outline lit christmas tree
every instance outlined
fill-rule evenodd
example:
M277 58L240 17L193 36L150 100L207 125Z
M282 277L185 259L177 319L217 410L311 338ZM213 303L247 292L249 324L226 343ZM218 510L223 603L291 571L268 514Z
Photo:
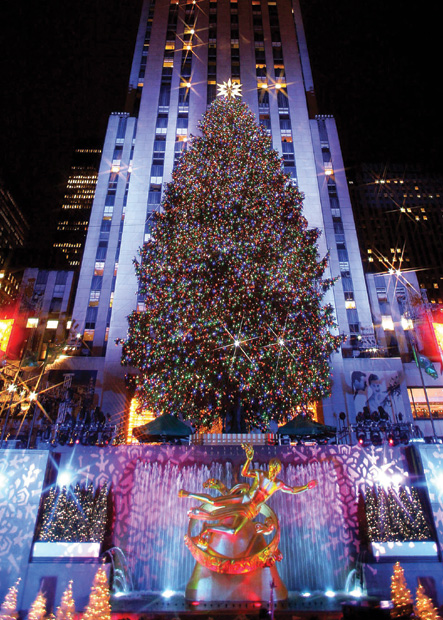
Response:
M44 535L46 537L41 539L53 542L66 540L65 536L67 507L68 503L67 496L67 490L65 486L58 494L53 509L52 509L50 518L45 528Z
M42 513L41 524L38 536L38 540L45 541L49 540L49 532L53 515L54 508L56 501L58 493L58 489L52 486L44 501Z
M385 491L383 487L377 487L376 491L377 493L377 497L378 517L380 533L380 540L381 542L390 540L389 523L389 514L388 509L387 496Z
M366 518L368 530L368 537L370 541L380 541L380 532L378 514L377 496L375 488L368 486L365 493L365 504Z
M83 492L78 483L72 492L71 488L66 497L66 505L61 509L63 510L60 514L60 522L63 532L60 539L69 542L84 542L89 540L89 524L83 511L82 502L83 504Z
M28 613L27 620L44 620L46 612L46 598L42 592L39 592L35 600L32 604L30 609Z
M422 504L418 492L416 488L412 487L411 490L411 497L414 515L413 524L414 535L416 540L428 540L432 539L431 531L425 517Z
M411 593L407 586L403 569L398 561L394 566L394 572L391 578L391 599L394 607L391 611L391 617L397 618L402 617L406 617L412 613L412 598Z
M74 620L75 616L75 603L73 598L72 585L73 581L70 581L67 587L62 596L61 600L60 605L57 609L56 616L56 620Z
M91 529L90 538L95 542L103 542L106 527L107 519L108 488L106 483L100 487L94 503L93 512L91 519Z
M93 524L93 518L95 498L95 492L93 484L89 482L89 484L84 491L82 505L84 514L89 524Z
M414 609L416 615L419 620L442 620L436 609L431 599L427 596L423 587L421 583L420 583L417 589L416 596L416 605Z
M88 604L83 615L83 620L111 620L111 616L110 595L107 577L104 567L100 566L94 578Z
M96 497L92 483L86 489L77 484L73 490L63 487L61 491L57 489L52 489L45 502L42 513L42 523L37 539L42 541L83 542L92 541L102 543L107 521L107 498L108 492L106 483L100 489Z
M190 148L182 157L165 192L162 213L157 215L152 238L143 248L136 267L141 293L145 299L146 311L130 315L128 338L123 344L123 363L139 369L137 395L142 409L150 409L159 414L180 412L201 427L211 425L228 411L232 421L231 430L239 432L244 420L262 425L272 418L280 419L328 395L331 387L329 360L342 338L331 334L334 324L331 307L322 305L322 298L332 282L323 278L327 264L326 258L319 261L316 244L320 232L309 228L302 212L302 195L283 172L281 158L271 147L271 140L246 105L234 99L224 98L215 101L200 124L201 137L193 137Z
M3 603L0 608L0 620L15 620L18 618L17 605L18 587L21 580L22 579L18 579L15 585L11 586L8 591L6 595Z
M366 489L365 507L369 541L375 542L397 541L401 542L433 539L431 531L426 519L423 507L416 489L412 487L408 491L402 486L397 493L392 487L386 491L380 487Z
M393 488L391 486L387 491L387 506L389 518L389 526L387 534L387 540L394 541L401 541L405 539L403 511L398 497Z

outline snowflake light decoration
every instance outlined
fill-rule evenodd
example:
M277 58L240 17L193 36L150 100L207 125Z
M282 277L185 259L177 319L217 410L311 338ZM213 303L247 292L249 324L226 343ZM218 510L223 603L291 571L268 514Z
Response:
M241 84L232 82L230 78L228 81L221 84L217 84L218 91L217 95L227 97L225 98L231 99L237 97L241 97Z

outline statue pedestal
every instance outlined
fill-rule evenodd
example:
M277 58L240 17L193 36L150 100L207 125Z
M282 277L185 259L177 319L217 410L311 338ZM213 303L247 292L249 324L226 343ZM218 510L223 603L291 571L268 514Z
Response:
M191 578L186 587L185 597L187 601L223 602L268 601L270 597L270 585L273 580L275 585L274 594L274 602L287 600L288 592L279 575L276 566L266 567L247 573L237 575L231 574L216 573L196 563Z
M263 534L257 534L254 522L250 521L235 535L222 532L212 532L208 546L205 550L205 558L226 558L230 566L219 566L217 570L211 570L207 565L197 562L186 588L185 596L188 601L223 602L268 601L270 597L270 583L274 581L274 601L286 600L288 595L287 590L278 573L276 566L272 561L258 568L250 559L259 556L266 549L268 545ZM223 525L234 526L231 519L225 521ZM245 567L244 561L252 568L248 571Z

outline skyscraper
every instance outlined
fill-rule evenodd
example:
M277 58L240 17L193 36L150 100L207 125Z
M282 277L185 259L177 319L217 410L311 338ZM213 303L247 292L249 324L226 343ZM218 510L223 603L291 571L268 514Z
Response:
M17 275L17 270L10 267L13 251L23 247L29 231L29 225L16 203L11 194L6 188L1 178L0 181L0 306L9 304L14 300L18 292L20 278Z
M70 269L79 270L85 243L91 210L97 181L101 150L96 148L75 148L73 160L62 205L58 219L53 245L56 252L56 260L62 265L69 265Z
M442 304L443 300L443 250L441 242L443 230L442 214L443 192L443 179L441 175L426 171L421 166L408 164L364 164L354 170L350 179L350 189L358 230L365 270L374 273L385 273L391 270L409 271L416 270L420 287L426 290L429 301Z
M194 0L190 1L144 0L130 77L127 112L112 114L109 120L73 314L80 335L92 354L88 360L70 360L69 367L84 366L98 371L97 392L102 409L118 418L129 408L123 375L128 371L120 366L121 349L113 343L126 335L128 314L136 308L143 309L143 301L138 295L133 260L151 232L153 215L160 207L163 187L187 144L188 136L198 133L198 122L216 95L216 85L230 79L242 84L242 97L272 137L274 148L281 154L284 166L305 195L304 212L310 226L319 228L322 233L319 244L320 256L330 253L330 275L340 278L326 300L334 305L340 332L348 337L341 350L332 359L333 394L317 408L320 418L333 423L333 414L353 409L350 373L357 368L375 368L382 360L369 358L375 344L371 314L336 126L333 117L316 115L315 98L300 8L297 0Z

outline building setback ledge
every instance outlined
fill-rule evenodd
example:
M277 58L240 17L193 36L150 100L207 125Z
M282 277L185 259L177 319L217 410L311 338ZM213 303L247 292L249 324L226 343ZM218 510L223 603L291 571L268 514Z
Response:
M35 542L33 548L32 557L37 560L53 558L70 559L75 559L98 558L100 553L100 543L90 542Z
M393 560L410 558L417 559L438 559L438 554L437 543L433 541L414 541L400 542L389 541L385 542L371 542L371 548L375 561L387 561L392 562Z

